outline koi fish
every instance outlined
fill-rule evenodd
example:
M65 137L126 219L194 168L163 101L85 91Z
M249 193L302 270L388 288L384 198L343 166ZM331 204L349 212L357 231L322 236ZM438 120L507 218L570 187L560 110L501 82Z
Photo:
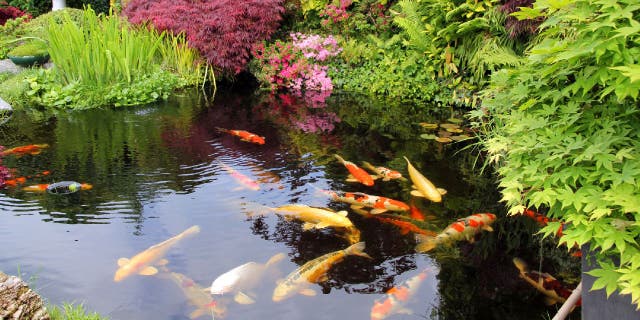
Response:
M216 315L221 318L226 315L226 307L217 301L212 299L205 289L183 274L174 272L170 272L166 267L162 269L167 273L161 274L161 277L167 278L177 285L181 289L189 304L198 308L189 314L190 319L195 319L205 315L210 314L214 320Z
M254 191L260 190L260 186L258 182L245 175L241 173L229 166L223 163L218 161L221 167L239 183L242 187L247 188Z
M423 221L425 220L425 216L424 215L415 205L412 199L411 201L410 208L409 213L410 211L410 216L411 218L416 220Z
M395 286L388 290L385 297L382 298L375 301L370 314L372 320L382 320L393 314L412 314L413 312L405 307L407 303L416 293L419 289L422 283L428 277L428 269L425 269L417 275L407 280L399 286Z
M405 219L400 218L400 216L394 215L386 215L374 215L373 217L381 222L391 224L400 228L400 234L405 235L411 232L428 236L435 236L438 234L435 232L430 230L426 230L409 221Z
M20 185L25 183L27 179L24 177L17 177L17 178L6 180L4 182L5 185L11 187L15 187L20 184Z
M250 132L242 130L232 130L216 127L217 131L223 132L239 137L241 141L249 142L261 145L265 145L265 137L260 136Z
M522 214L523 215L528 217L532 219L537 222L539 226L544 226L548 225L549 222L554 221L559 221L557 220L548 218L547 216L538 212L534 211L530 209L525 209ZM564 228L564 224L561 224L556 233L556 237L561 237Z
M330 190L328 193L333 200L351 204L353 209L372 208L370 212L372 214L377 214L389 211L405 212L410 209L408 205L401 201L380 196L370 195L359 192L351 192L337 193Z
M395 179L399 179L404 181L408 179L404 178L400 172L384 167L380 166L376 167L369 163L370 162L363 161L363 167L373 172L380 178L382 178L382 181L387 181Z
M33 185L27 186L22 188L22 190L29 192L44 192L46 191L49 184L35 184L37 185Z
M114 281L118 282L133 274L148 275L154 275L159 271L151 265L158 263L163 265L165 261L161 261L167 251L181 240L191 235L199 233L200 227L196 225L191 227L179 234L162 242L152 246L145 250L137 254L130 259L124 258L117 259L119 268L114 275Z
M90 184L86 183L80 183L72 181L62 181L57 183L49 184L39 184L28 186L23 188L24 191L33 192L44 192L46 191L53 194L67 194L76 192L82 190L90 190L94 187Z
M412 190L411 194L418 197L424 197L434 202L442 202L442 197L446 192L446 190L440 188L436 188L434 184L418 171L409 161L405 156L404 158L407 162L409 175L412 182L413 182L413 187L417 190Z
M545 295L545 300L546 304L551 305L558 303L564 303L571 294L572 290L567 288L558 280L549 274L547 273L542 273L535 271L530 271L525 261L516 257L513 262L520 272L519 276L536 289ZM581 298L576 304L576 306L581 306Z
M47 144L31 144L33 145L28 145L16 147L9 149L0 152L0 156L4 156L12 154L19 156L26 155L24 154L36 155L42 152L42 149L48 148L50 146Z
M470 242L473 242L473 237L477 234L484 230L491 232L493 230L490 225L495 221L496 217L494 214L488 213L479 213L463 218L457 220L445 228L445 230L440 233L435 237L417 234L416 239L419 243L416 247L416 252L427 252L439 245L445 243L464 239Z
M287 256L283 253L279 253L271 257L265 264L253 262L249 262L235 268L217 277L212 283L210 290L211 294L216 295L220 295L232 292L235 292L234 300L240 304L252 304L256 301L249 295L255 295L250 292L258 283L262 279L265 272Z
M331 267L344 259L347 255L357 255L371 259L371 257L363 251L365 247L365 242L359 242L345 249L332 252L311 260L289 274L284 280L279 282L273 293L272 300L278 302L290 297L296 293L300 293L304 295L312 296L317 295L315 291L309 287L311 283L318 283L328 280L327 272L331 269Z
M344 160L342 157L336 154L335 156L347 169L351 173L345 181L352 182L359 182L367 186L374 186L374 177L373 177L363 169L359 167L352 162Z
M306 205L296 204L290 204L277 207L271 209L277 212L282 213L287 216L295 218L304 221L303 230L320 229L328 227L349 228L354 226L352 222L347 217L347 211L341 211L337 212L327 209L312 207Z

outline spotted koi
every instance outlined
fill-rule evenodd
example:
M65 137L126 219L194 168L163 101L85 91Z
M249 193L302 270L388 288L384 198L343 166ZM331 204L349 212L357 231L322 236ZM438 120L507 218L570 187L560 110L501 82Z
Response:
M410 209L408 205L401 201L381 196L370 195L359 192L346 192L342 193L330 192L330 195L333 200L351 204L353 209L361 209L365 207L373 209L369 212L372 214L377 214L389 211L405 212Z
M461 240L466 240L473 243L474 236L483 230L491 232L493 230L490 225L495 221L496 217L494 214L488 213L479 213L463 218L459 219L448 226L440 233L435 237L417 234L416 238L419 243L416 247L416 252L427 252L433 249L440 244Z
M370 170L371 171L384 181L388 181L393 179L408 180L407 179L403 177L401 173L397 171L381 166L376 167L369 163L370 162L363 161L363 167Z

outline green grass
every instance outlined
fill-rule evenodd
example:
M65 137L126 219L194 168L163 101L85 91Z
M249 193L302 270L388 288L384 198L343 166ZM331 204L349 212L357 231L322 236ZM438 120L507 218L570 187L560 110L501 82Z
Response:
M52 320L104 320L109 319L101 316L95 312L91 313L87 313L82 304L74 305L70 303L64 303L62 307L52 306L48 306L49 314Z

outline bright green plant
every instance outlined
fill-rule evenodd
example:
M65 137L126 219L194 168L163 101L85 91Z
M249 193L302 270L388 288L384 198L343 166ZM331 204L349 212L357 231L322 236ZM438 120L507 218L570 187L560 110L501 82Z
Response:
M49 313L51 320L104 320L109 319L101 316L95 312L91 313L87 313L87 312L82 304L75 305L68 303L64 303L62 307L52 306L48 306Z
M204 83L208 80L215 85L215 75L208 67L204 60L196 50L188 46L186 38L183 34L177 35L167 34L163 44L159 48L163 62L163 69L167 70L175 74L180 78L181 86L199 85Z
M34 56L47 54L47 43L40 41L30 41L14 48L8 52L8 55L15 56Z
M500 176L503 199L513 215L528 207L548 211L550 217L564 221L568 227L560 240L568 246L589 244L600 266L591 272L597 279L592 290L604 288L608 296L615 291L630 295L633 303L640 305L640 161L640 118L638 96L640 84L640 4L634 0L574 0L560 1L538 0L531 9L524 9L516 14L522 18L545 18L537 44L530 49L523 65L494 74L482 108L474 113L477 119L490 120L493 124L485 137L484 145ZM546 236L554 234L561 222L552 222L541 231Z

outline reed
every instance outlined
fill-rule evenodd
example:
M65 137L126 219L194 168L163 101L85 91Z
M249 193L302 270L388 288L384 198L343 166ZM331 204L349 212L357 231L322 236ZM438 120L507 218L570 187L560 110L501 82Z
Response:
M97 15L90 7L84 11L82 28L73 22L67 13L64 17L62 24L51 21L47 29L49 41L49 54L56 67L56 73L63 84L77 83L91 87L100 87L120 83L131 83L137 79L152 74L161 62L160 48L164 40L165 36L153 30L142 28L133 28L125 21L114 15Z
M109 319L101 316L95 312L91 313L87 313L83 305L81 304L74 305L69 303L64 303L62 307L53 306L49 306L49 315L52 320L104 320Z
M216 82L212 72L208 72L207 64L196 49L189 47L186 37L183 33L176 35L169 33L165 35L163 44L159 48L162 57L163 63L162 67L167 70L179 76L185 85L200 85L207 81Z

